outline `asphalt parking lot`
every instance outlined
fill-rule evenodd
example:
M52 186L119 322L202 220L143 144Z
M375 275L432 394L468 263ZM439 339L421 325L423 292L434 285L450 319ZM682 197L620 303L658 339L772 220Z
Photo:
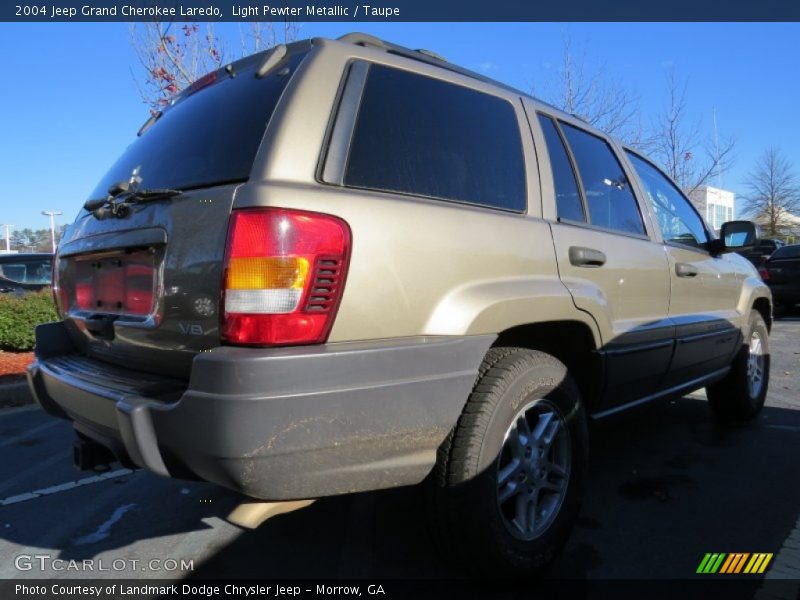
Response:
M244 531L224 520L239 500L235 494L210 485L175 481L119 468L99 477L75 471L71 464L72 428L31 406L0 411L0 578L65 577L213 577L426 578L458 576L458 572L437 554L422 513L422 494L415 488L326 499L300 511L275 518L254 531ZM767 577L800 579L800 316L788 316L775 323L772 336L772 376L767 406L757 422L724 428L714 423L701 393L593 426L591 476L581 518L567 548L546 574L558 578L690 578L707 552L775 552ZM95 571L74 571L53 560L94 560Z

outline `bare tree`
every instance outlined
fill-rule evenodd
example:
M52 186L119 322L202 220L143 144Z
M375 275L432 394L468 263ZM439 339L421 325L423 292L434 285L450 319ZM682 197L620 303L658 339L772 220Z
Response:
M241 54L243 56L268 49L276 45L288 43L297 39L300 29L300 24L290 21L285 21L280 23L268 22L250 22L246 30L240 26Z
M788 159L775 147L765 150L758 160L754 169L749 176L748 188L749 192L744 198L746 211L762 224L768 236L781 236L791 232L797 224L791 222L792 213L800 210L800 181Z
M732 160L735 143L734 138L726 138L720 143L704 141L699 122L690 122L687 112L687 85L685 81L679 82L672 70L667 77L667 101L663 111L656 119L648 136L645 147L687 195L691 193L701 186L707 184L713 175L728 168Z
M154 114L161 110L180 92L202 76L221 67L226 62L233 59L225 45L215 33L212 24L161 22L156 21L131 25L129 34L130 42L144 72L143 78L132 71L132 75L143 100ZM240 29L242 43L240 56L267 49L279 43L288 43L297 37L299 26L292 22L277 24L252 23L246 33Z
M129 32L130 42L144 71L144 78L141 82L132 69L132 74L143 101L150 107L152 113L156 113L169 103L177 94L201 76L220 67L225 59L225 52L220 41L215 34L211 24L186 23L180 24L172 22L156 22L131 24Z
M561 110L579 117L601 130L630 144L637 145L641 143L643 130L639 116L639 99L625 87L621 80L610 77L604 65L599 65L593 68L586 63L586 46L574 51L571 38L567 36L563 41L563 49L560 66L550 80L546 81L542 87L543 99Z

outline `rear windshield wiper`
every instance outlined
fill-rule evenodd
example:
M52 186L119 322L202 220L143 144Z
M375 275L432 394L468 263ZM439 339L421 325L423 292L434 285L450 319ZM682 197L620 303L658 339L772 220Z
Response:
M131 203L140 203L158 199L169 198L180 195L184 192L178 189L162 188L144 189L139 189L129 194L124 197L124 202Z
M133 188L129 182L122 181L111 186L107 198L88 200L84 205L84 209L93 213L96 218L103 219L109 216L123 217L127 215L130 205L174 197L183 194L182 190L166 188Z

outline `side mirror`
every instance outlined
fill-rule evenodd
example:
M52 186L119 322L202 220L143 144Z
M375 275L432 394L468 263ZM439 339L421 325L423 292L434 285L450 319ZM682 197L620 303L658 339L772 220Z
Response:
M750 221L730 221L722 224L720 231L720 240L724 245L724 250L731 251L752 249L755 246L759 238L758 231L755 224Z

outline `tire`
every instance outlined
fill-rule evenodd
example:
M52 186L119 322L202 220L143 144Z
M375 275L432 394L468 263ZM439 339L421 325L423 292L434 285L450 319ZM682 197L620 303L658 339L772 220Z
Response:
M769 343L769 333L765 322L759 311L751 310L742 346L733 361L730 372L720 381L708 386L706 390L709 404L716 417L722 421L748 421L756 417L763 407L768 389L770 366ZM760 381L755 381L755 367L760 366ZM759 359L752 356L761 356Z
M564 545L577 518L584 487L588 455L588 437L586 417L578 388L561 362L544 353L520 348L491 348L480 367L478 379L456 426L440 449L431 481L434 525L446 552L473 572L477 568L490 576L517 577L532 576L554 558ZM534 519L529 519L533 502L538 502Z

